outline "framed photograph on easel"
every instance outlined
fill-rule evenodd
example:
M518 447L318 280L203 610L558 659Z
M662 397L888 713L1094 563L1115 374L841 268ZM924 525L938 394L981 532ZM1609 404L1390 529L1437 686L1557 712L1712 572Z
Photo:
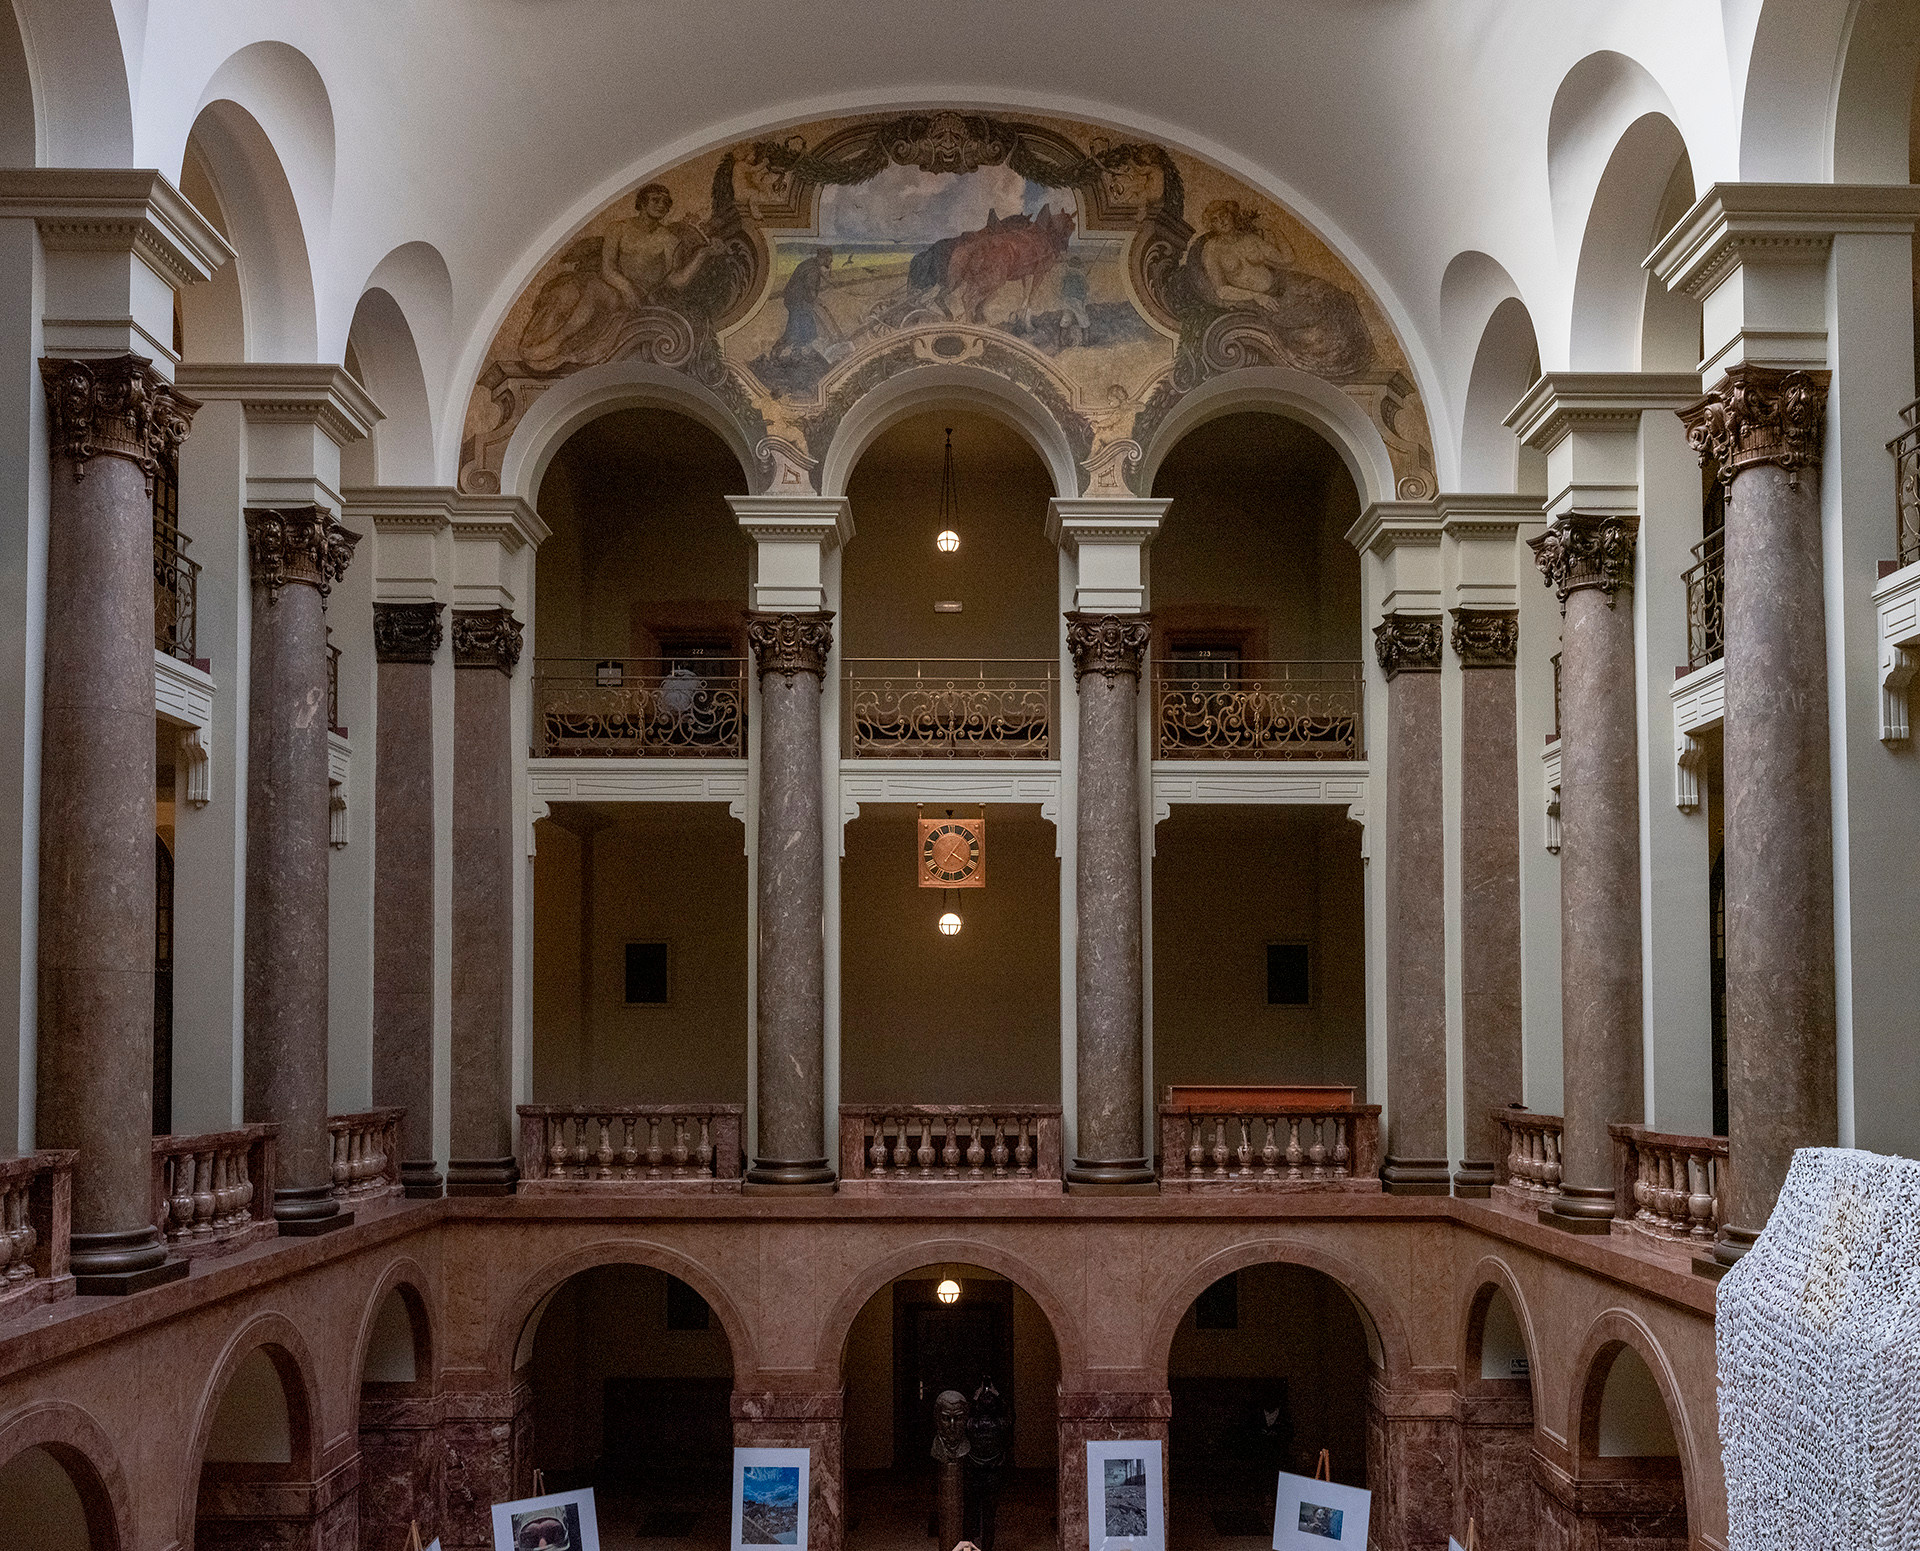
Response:
M1278 1477L1273 1542L1273 1551L1364 1551L1368 1544L1371 1493L1364 1489L1334 1483L1329 1479L1282 1473ZM1326 1453L1322 1451L1322 1468L1326 1463Z
M493 1505L491 1509L494 1544L494 1551L600 1551L593 1492L590 1488Z
M1165 1551L1164 1500L1162 1485L1161 1443L1157 1440L1089 1441L1087 1443L1089 1551Z
M784 1547L807 1551L811 1451L805 1448L734 1448L730 1544L733 1551L751 1551L755 1548Z

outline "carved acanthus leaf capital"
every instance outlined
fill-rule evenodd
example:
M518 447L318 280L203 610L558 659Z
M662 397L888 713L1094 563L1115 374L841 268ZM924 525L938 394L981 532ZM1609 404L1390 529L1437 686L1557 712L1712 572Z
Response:
M523 626L506 607L482 609L458 609L451 614L454 661L457 668L492 668L510 676L521 656Z
M1519 638L1519 625L1517 611L1454 608L1451 635L1452 646L1463 667L1511 667L1516 663Z
M187 433L199 403L182 395L152 367L151 359L129 355L99 359L42 358L40 368L48 406L50 451L54 459L70 459L75 479L84 477L88 463L96 456L119 456L141 467L151 492L153 478L163 461L171 461Z
M1067 613L1067 645L1073 659L1076 681L1090 673L1098 673L1109 679L1122 674L1138 677L1151 637L1151 616L1144 614L1123 615L1101 614L1074 611Z
M245 513L253 585L267 587L269 603L275 603L286 585L298 583L315 587L323 599L344 575L361 536L345 528L322 506L287 508L248 508Z
M1614 515L1568 513L1560 517L1539 536L1527 541L1544 578L1555 590L1563 611L1569 594L1582 589L1601 589L1611 608L1620 588L1631 586L1638 519Z
M1437 616L1389 612L1374 630L1376 656L1383 673L1390 680L1402 672L1436 671L1440 668L1443 637L1442 620Z
M376 661L383 663L432 663L443 640L442 604L435 602L377 603L373 605Z
M1698 402L1677 412L1686 428L1688 440L1705 465L1710 459L1717 466L1719 478L1728 485L1739 470L1772 464L1797 477L1799 469L1819 466L1830 372L1777 369L1745 365L1731 368L1716 387Z
M832 610L806 613L748 612L746 634L760 680L777 673L789 682L802 672L824 682L828 657L832 648Z

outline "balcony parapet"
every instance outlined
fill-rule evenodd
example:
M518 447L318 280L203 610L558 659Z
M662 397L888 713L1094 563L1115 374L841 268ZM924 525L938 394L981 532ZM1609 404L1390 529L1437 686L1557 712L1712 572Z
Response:
M741 758L746 752L747 664L744 658L670 659L541 659L534 675L533 738L537 757L610 756Z
M850 659L845 663L846 749L848 758L1029 759L1053 759L1053 730L1057 717L1057 663L1048 659Z
M1154 719L1157 759L1358 760L1364 757L1364 664L1347 661L1186 662L1162 661L1154 664Z
M0 1319L41 1304L72 1296L76 1286L68 1268L71 1225L71 1175L76 1152L48 1150L0 1160Z
M1896 509L1895 546L1897 566L1903 567L1920 560L1920 398L1900 410L1902 426L1900 433L1887 444L1896 464Z
M386 1107L360 1113L328 1117L331 1153L332 1195L346 1203L360 1203L402 1194L400 1173L400 1126L407 1112L404 1107Z
M847 1105L840 1108L840 1193L846 1195L951 1191L1005 1195L1058 1195L1062 1189L1062 1109L1057 1105Z
M1161 1190L1320 1190L1380 1192L1379 1105L1353 1104L1351 1087L1292 1086L1207 1089L1169 1087L1160 1110Z
M1692 547L1695 562L1682 573L1687 605L1689 671L1700 669L1723 658L1725 638L1725 531L1717 530Z
M1493 1196L1529 1209L1548 1203L1561 1192L1560 1146L1564 1127L1563 1117L1536 1113L1518 1106L1493 1109L1490 1116L1503 1133L1501 1182L1493 1186Z
M739 1193L743 1164L741 1141L744 1106L735 1104L652 1105L648 1104L532 1104L519 1106L521 1195L570 1193L584 1186L597 1191L673 1194Z
M1615 1232L1627 1229L1656 1239L1700 1246L1711 1244L1721 1225L1729 1144L1726 1138L1657 1133L1641 1125L1615 1123L1609 1127L1614 1149L1616 1202Z
M190 1258L227 1254L278 1235L272 1211L277 1124L251 1124L228 1131L198 1135L153 1137L152 1145L152 1217L174 1258Z

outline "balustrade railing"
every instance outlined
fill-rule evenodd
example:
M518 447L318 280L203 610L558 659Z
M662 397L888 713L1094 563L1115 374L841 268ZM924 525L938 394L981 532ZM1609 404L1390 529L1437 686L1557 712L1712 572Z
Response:
M76 1153L69 1151L44 1151L0 1160L0 1316L72 1294L74 1285L68 1269L71 1215L71 1172Z
M1221 1089L1210 1095L1204 1090L1169 1088L1159 1113L1161 1186L1164 1191L1203 1188L1379 1190L1379 1106L1352 1103L1352 1088L1315 1088Z
M739 1190L742 1170L741 1136L744 1106L723 1104L658 1105L638 1104L575 1105L537 1104L519 1106L521 1191L532 1193L625 1185L651 1191L705 1193Z
M1059 1106L1035 1105L842 1105L840 1112L840 1191L844 1194L872 1194L897 1189L949 1188L1019 1194L1059 1194L1062 1175L1062 1112Z
M272 1214L275 1144L279 1126L253 1123L227 1132L185 1136L157 1136L152 1139L152 1215L172 1255L186 1258L227 1253L278 1234Z
M402 1107L388 1107L355 1114L332 1116L328 1119L331 1155L332 1195L347 1203L367 1201L401 1194L400 1161L400 1127L407 1111Z
M1901 409L1902 431L1887 444L1896 461L1896 553L1898 564L1903 566L1920 561L1920 399Z
M156 523L153 530L154 570L155 648L189 664L195 660L197 640L197 582L201 566L187 556L188 539L179 530Z
M848 756L883 758L1051 758L1054 754L1052 733L1057 705L1057 664L1047 659L850 659L844 664Z
M1681 574L1686 594L1688 630L1688 667L1698 669L1722 659L1724 651L1724 530L1717 530L1691 549L1696 562Z
M611 755L658 757L744 757L747 687L745 659L716 657L691 659L541 659L534 676L534 737L537 753L546 756Z
M1364 673L1360 662L1160 662L1154 665L1156 758L1167 759L1357 760L1364 755Z
M1560 1148L1564 1122L1561 1116L1540 1114L1517 1106L1491 1110L1491 1117L1503 1132L1502 1162L1499 1182L1494 1187L1494 1194L1524 1205L1542 1204L1558 1194L1561 1186Z
M1640 1125L1614 1124L1609 1127L1614 1149L1616 1202L1615 1219L1655 1239L1702 1245L1712 1242L1722 1222L1722 1200L1729 1145L1726 1138L1655 1133Z

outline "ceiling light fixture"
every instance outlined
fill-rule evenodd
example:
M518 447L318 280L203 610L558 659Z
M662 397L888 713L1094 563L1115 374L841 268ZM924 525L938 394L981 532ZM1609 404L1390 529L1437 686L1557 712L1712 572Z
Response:
M951 1305L959 1299L961 1289L958 1283L951 1279L944 1279L938 1284L936 1295L941 1303Z
M950 554L959 548L957 486L954 469L952 442L953 429L949 426L945 431L946 439L940 490L938 519L940 527L935 543L941 553Z
M944 935L951 937L957 935L962 929L962 919L955 908L956 902L954 889L944 890L943 902L946 907L938 922L938 929Z

